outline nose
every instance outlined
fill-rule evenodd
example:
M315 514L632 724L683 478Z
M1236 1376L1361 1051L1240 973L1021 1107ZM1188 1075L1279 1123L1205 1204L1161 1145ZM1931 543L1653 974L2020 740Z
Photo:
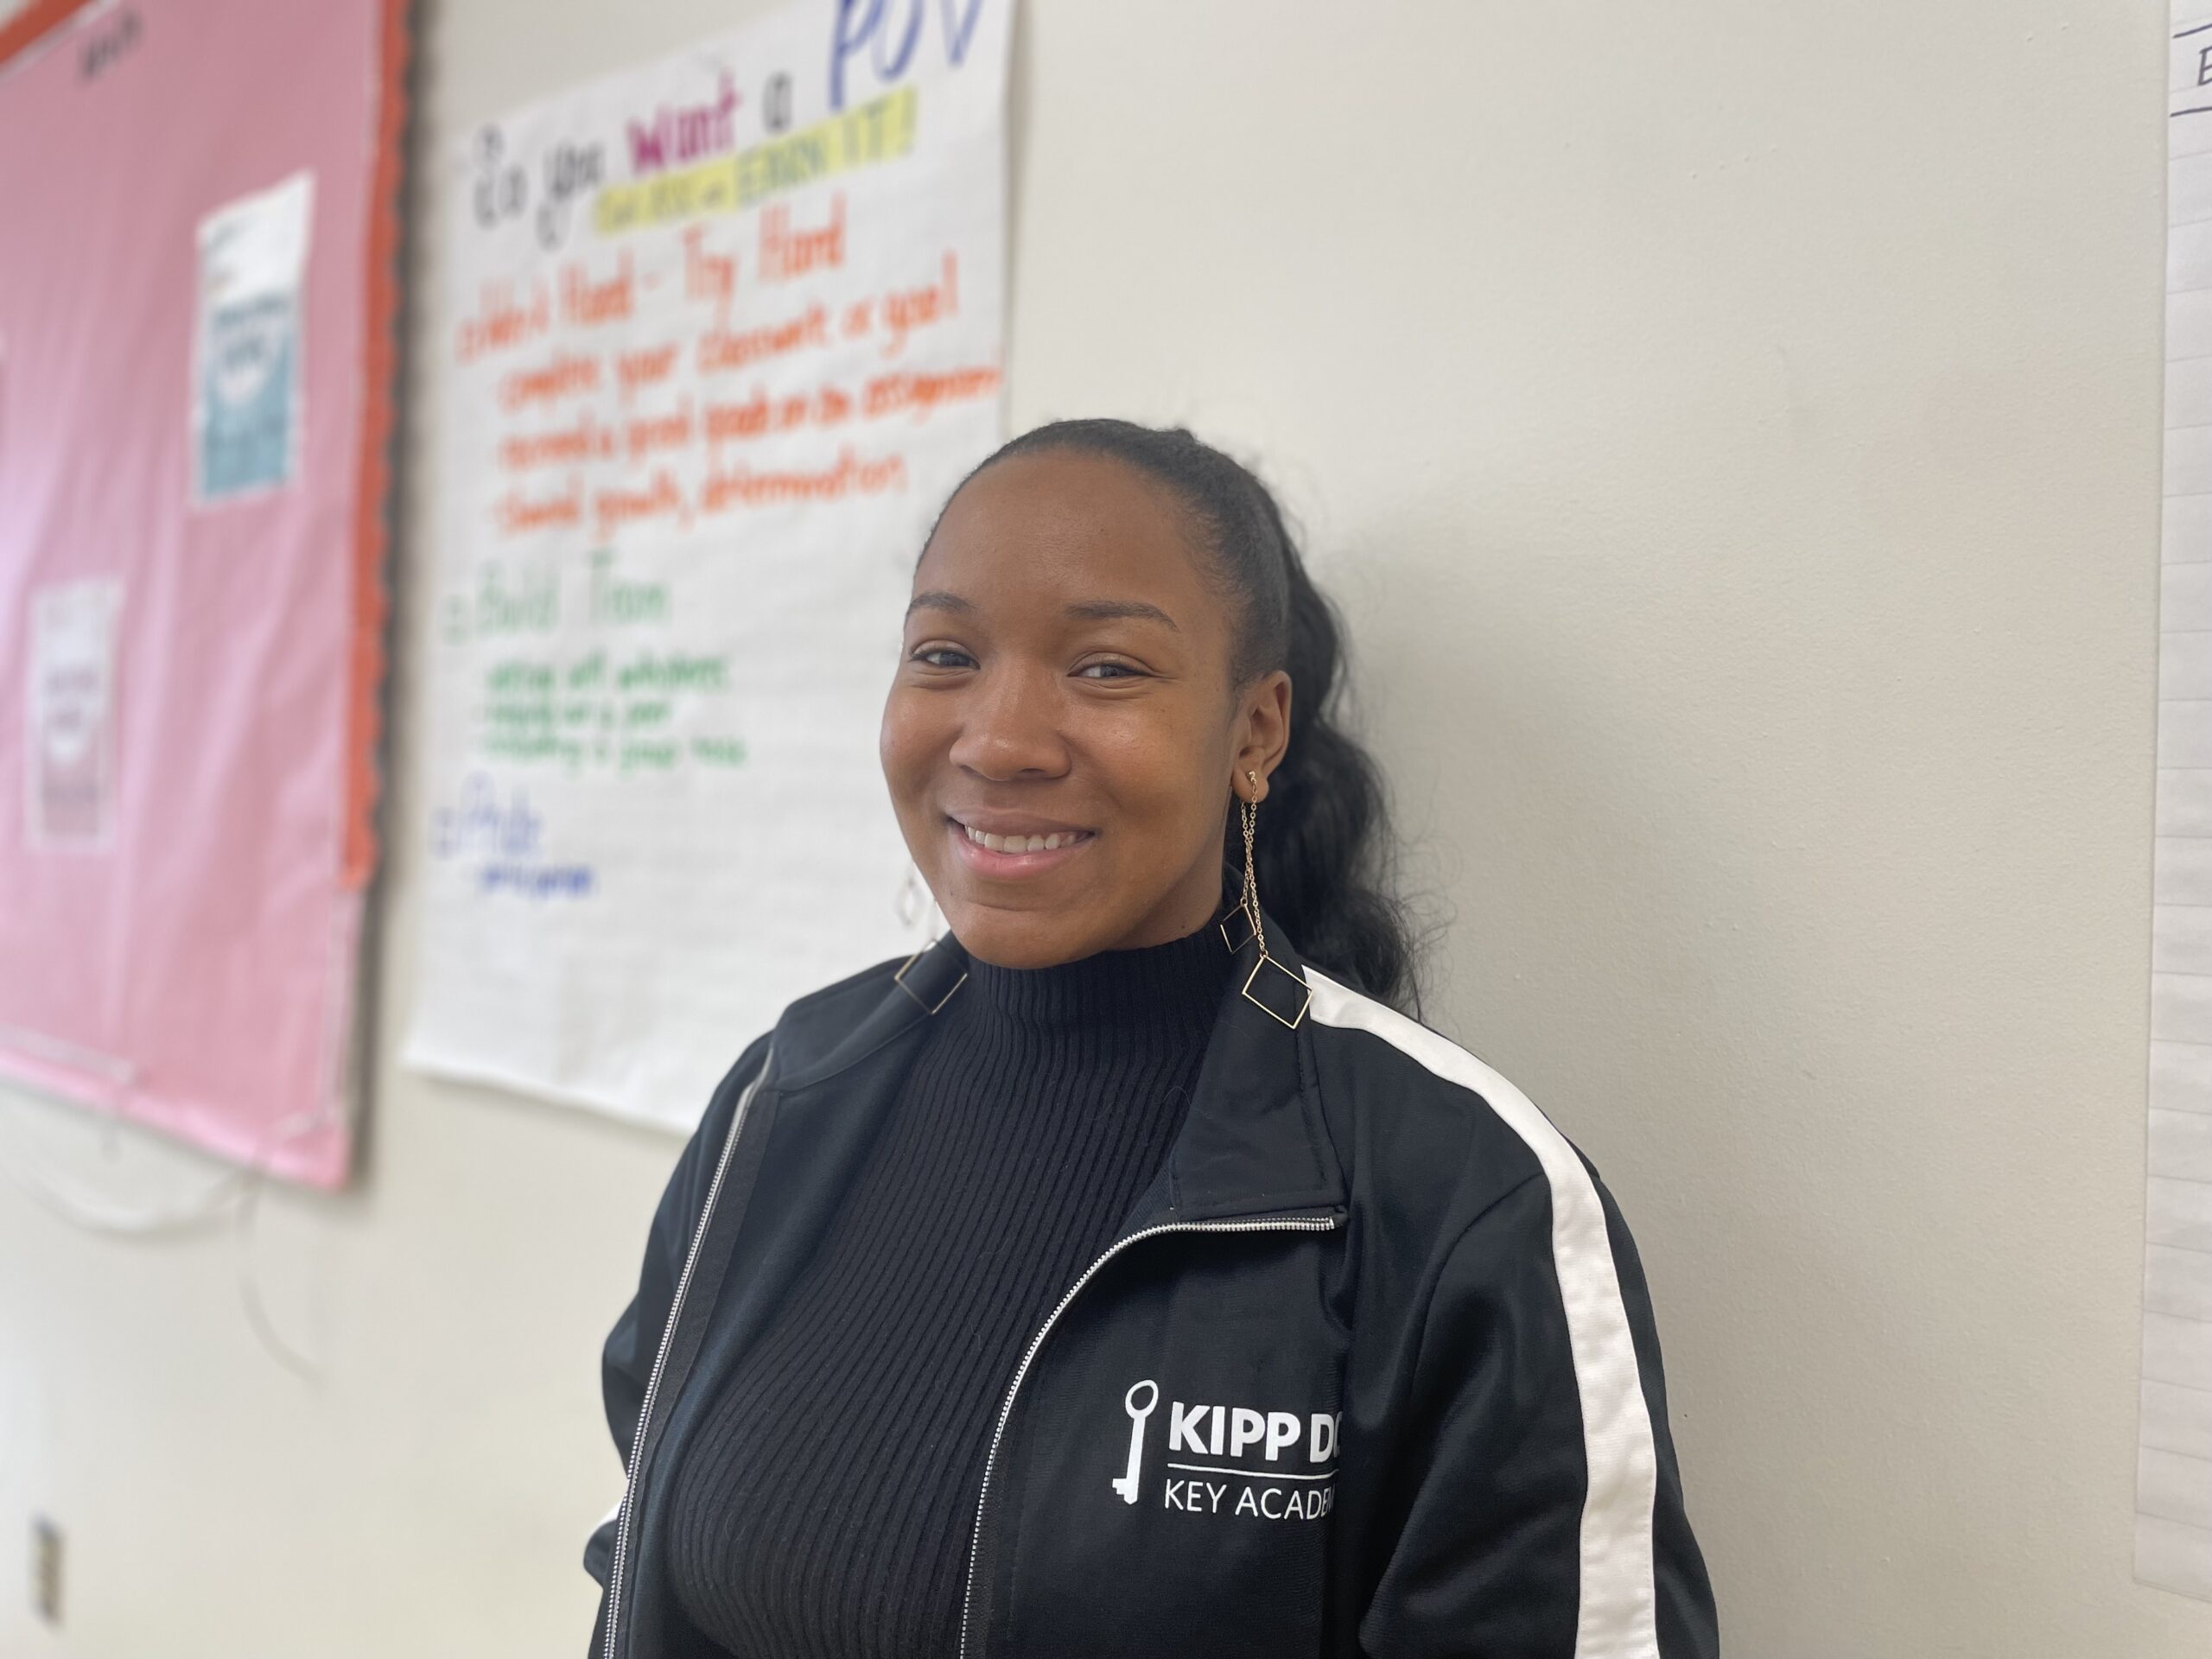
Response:
M992 782L1061 776L1068 768L1068 752L1058 722L1058 707L1050 677L1004 665L982 674L969 691L950 759L962 769Z

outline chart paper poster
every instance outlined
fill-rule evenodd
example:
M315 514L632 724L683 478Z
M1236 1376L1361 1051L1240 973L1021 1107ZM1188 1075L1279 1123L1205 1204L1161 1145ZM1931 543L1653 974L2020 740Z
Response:
M2135 1532L2135 1573L2143 1583L2212 1600L2212 0L2175 0L2169 61L2168 288L2152 1006L2148 1090L2146 1224Z
M347 1176L352 1141L350 1069L362 896L372 869L377 702L385 601L381 582L404 24L401 0L124 0L84 6L41 0L0 26L0 1091L55 1097L283 1178L330 1187Z
M441 486L445 518L433 604L434 693L425 800L423 953L407 1054L412 1064L682 1130L693 1124L721 1072L793 996L914 944L912 876L875 760L877 720L896 657L912 563L944 496L1002 436L1005 92L1011 0L808 0L739 31L480 124L452 154Z

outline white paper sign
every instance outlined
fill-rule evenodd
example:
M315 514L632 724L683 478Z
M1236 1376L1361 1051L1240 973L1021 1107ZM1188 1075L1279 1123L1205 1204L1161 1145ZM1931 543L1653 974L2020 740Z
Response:
M199 291L194 337L193 449L194 500L202 505L282 486L296 477L302 422L302 290L311 235L312 175L302 171L270 189L232 203L202 220L198 235Z
M115 648L122 588L112 579L93 579L50 584L32 592L25 704L28 712L26 798L29 843L38 850L99 852L111 848L115 815Z
M734 1056L795 995L914 944L909 869L874 754L913 560L945 495L1001 437L1004 99L1011 0L817 0L649 67L603 80L484 125L456 155L441 480L447 518L437 579L422 972L407 1056L414 1063L683 1129Z

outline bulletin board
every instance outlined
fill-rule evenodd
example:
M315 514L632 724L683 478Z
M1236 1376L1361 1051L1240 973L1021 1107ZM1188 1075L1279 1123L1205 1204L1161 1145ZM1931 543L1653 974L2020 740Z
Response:
M277 1176L329 1187L349 1169L348 1077L364 893L373 869L385 490L405 13L397 0L112 0L109 4L34 3L0 34L0 1078L147 1126Z
M795 995L912 944L926 902L884 798L875 735L915 557L946 494L1002 437L1006 84L1012 0L800 0L735 31L476 123L446 156L448 268L440 353L440 542L433 589L420 965L406 1053L413 1065L679 1130L690 1128L730 1059Z

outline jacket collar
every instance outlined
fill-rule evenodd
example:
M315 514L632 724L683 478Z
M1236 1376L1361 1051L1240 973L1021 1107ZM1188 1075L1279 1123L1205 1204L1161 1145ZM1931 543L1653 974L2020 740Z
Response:
M1344 1176L1325 1131L1316 1086L1303 963L1278 924L1263 916L1264 957L1257 938L1243 941L1222 1000L1184 1123L1155 1179L1134 1205L1123 1232L1163 1224L1344 1206ZM949 931L880 982L881 993L857 1020L807 1020L804 1002L794 1007L778 1035L777 1091L787 1096L810 1092L848 1073L861 1096L898 1086L935 1013L959 995L969 965L966 953ZM827 1101L845 1091L826 1089L818 1096ZM1232 911L1229 927L1243 932Z

